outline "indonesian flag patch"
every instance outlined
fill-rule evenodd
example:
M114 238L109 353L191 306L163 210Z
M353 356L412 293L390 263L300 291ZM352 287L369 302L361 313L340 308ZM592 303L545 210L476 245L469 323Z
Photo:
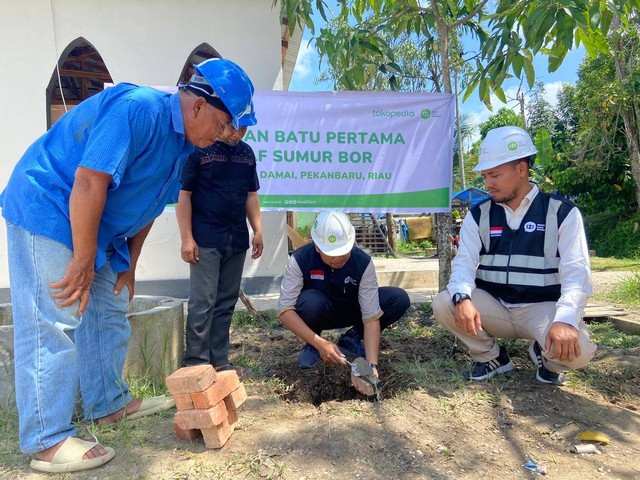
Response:
M313 280L324 280L324 271L322 270L311 270L310 273L310 278Z
M490 237L500 237L502 234L503 228L501 227L490 227Z

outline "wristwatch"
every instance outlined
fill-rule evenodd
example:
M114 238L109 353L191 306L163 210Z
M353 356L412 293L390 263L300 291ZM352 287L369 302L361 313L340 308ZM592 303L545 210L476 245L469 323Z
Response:
M471 300L471 296L465 293L463 293L457 292L459 293L455 293L452 297L452 301L454 305L455 306L456 306L465 300Z

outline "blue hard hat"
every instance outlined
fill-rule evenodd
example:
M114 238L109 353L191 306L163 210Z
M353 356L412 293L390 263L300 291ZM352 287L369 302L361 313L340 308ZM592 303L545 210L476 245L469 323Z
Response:
M204 61L194 67L197 73L205 79L212 87L216 95L222 102L228 110L232 118L232 123L235 128L239 128L239 119L244 115L252 113L251 104L252 96L254 92L254 87L248 75L236 64L228 59L218 58L213 58Z
M251 126L256 125L257 121L254 110L253 101L251 101L250 106L250 110L241 117L238 121L240 127L247 127Z

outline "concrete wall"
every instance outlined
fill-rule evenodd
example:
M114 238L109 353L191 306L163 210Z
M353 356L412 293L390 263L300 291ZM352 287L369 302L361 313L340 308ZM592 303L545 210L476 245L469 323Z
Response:
M149 85L175 85L187 59L195 47L206 42L222 55L235 61L247 71L257 89L282 89L281 30L278 11L271 8L272 0L184 0L179 2L167 0L54 0L29 0L18 2L14 0L0 0L0 102L3 114L0 118L0 189L4 188L14 166L28 146L46 130L46 104L45 91L60 55L75 39L82 37L92 44L102 57L115 83L124 81ZM189 269L179 260L179 236L174 212L168 211L157 219L141 257L137 274L138 281L187 279ZM282 272L286 259L286 243L283 212L265 215L265 251L262 259L257 262L247 261L245 275L268 277ZM0 289L8 288L8 274L5 223L0 221Z

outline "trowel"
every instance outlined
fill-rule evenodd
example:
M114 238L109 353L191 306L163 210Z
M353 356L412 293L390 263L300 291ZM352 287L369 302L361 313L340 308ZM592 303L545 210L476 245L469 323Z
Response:
M380 396L378 388L379 380L374 374L373 370L365 358L361 357L356 358L353 362L349 362L345 357L341 357L341 361L350 367L351 371L352 383L357 382L361 387L365 395L370 396L375 394L379 402Z

